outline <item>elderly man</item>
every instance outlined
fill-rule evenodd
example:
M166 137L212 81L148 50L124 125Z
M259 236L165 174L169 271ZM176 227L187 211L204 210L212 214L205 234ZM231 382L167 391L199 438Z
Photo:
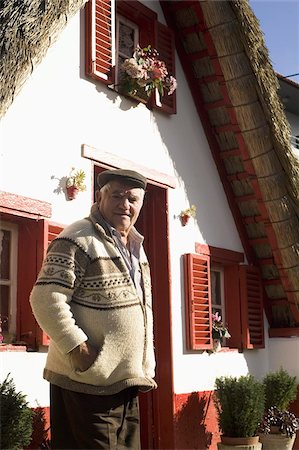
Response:
M42 329L51 337L44 378L50 382L51 444L52 449L129 449L136 450L140 448L138 398L138 391L146 391L156 387L154 376L155 363L153 345L153 326L151 302L151 287L149 266L142 244L143 238L134 227L143 204L147 179L135 171L118 169L105 171L99 174L96 203L92 206L90 216L68 226L50 245L42 268L31 294L30 301L35 316Z

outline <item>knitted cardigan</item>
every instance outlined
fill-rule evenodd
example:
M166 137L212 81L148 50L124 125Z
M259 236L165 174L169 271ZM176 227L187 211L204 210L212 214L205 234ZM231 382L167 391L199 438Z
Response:
M31 306L37 322L50 338L50 342L44 374L44 378L53 384L70 390L92 394L110 395L129 387L136 386L145 391L157 386L153 379L155 366L153 343L153 327L150 274L148 262L144 251L141 246L140 267L145 299L139 299L127 267L97 208L94 203L89 217L78 221L65 228L50 245L43 265L30 297ZM98 351L98 356L92 365L85 371L76 370L73 366L69 352L87 339ZM129 234L139 233L133 228Z

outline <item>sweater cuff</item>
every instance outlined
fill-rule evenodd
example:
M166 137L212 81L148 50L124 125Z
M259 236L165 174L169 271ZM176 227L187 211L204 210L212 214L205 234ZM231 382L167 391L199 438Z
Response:
M56 340L56 344L57 346L63 354L66 354L73 350L76 347L82 343L88 340L88 336L80 329L79 329L75 331L77 332L71 335L67 335L57 342Z

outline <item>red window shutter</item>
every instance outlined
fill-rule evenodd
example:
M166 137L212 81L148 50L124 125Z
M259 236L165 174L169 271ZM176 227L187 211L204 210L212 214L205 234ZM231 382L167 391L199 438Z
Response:
M85 15L86 35L86 71L87 75L100 80L108 84L113 84L113 72L114 60L113 55L114 25L113 2L110 0L90 0L86 5Z
M231 348L237 348L241 350L243 348L242 337L241 319L239 277L239 264L224 265L224 281L225 303L225 313L226 321L228 328L229 332L231 336L227 341L227 346ZM212 260L213 262L213 255Z
M45 220L40 220L38 224L39 225L38 232L37 262L37 275L40 270L49 245L52 240L56 238L58 234L65 228L61 225L51 223ZM49 338L36 323L37 330L36 337L37 345L49 345Z
M37 270L37 260L36 262L37 246L38 223L34 220L24 218L19 223L18 252L18 263L17 286L17 340L26 343L29 347L34 348L36 344L36 324L29 301L30 294L33 286L36 280Z
M173 32L170 28L163 24L156 22L156 29L157 41L156 46L159 53L159 58L164 61L168 70L169 75L175 76L175 45ZM158 108L170 114L176 114L176 92L169 96L166 92L161 99L162 107Z
M265 348L264 337L263 306L263 295L261 277L258 268L250 266L240 266L240 287L241 309L242 336L243 340L243 347L247 349L260 348Z
M210 257L205 255L185 254L184 259L185 291L186 323L186 328L187 348L191 350L211 349L213 344L212 340L211 319L211 314L210 273Z

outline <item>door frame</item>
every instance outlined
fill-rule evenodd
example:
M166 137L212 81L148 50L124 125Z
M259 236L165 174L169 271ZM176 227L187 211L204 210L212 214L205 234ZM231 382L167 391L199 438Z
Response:
M110 165L104 157L102 162L98 160L93 162L94 201L95 195L97 174L106 169L122 168L124 167L141 172L147 177L148 181L144 204L140 214L139 226L141 226L140 231L144 236L144 245L150 264L152 281L154 328L154 336L156 360L156 378L158 388L147 394L147 401L140 400L141 427L145 430L141 429L142 439L142 449L174 449L174 402L173 379L172 341L171 330L171 288L168 217L168 199L169 177L162 174L157 181L157 172L154 172L151 179L150 172L141 167L127 163ZM175 187L173 181L171 187Z

